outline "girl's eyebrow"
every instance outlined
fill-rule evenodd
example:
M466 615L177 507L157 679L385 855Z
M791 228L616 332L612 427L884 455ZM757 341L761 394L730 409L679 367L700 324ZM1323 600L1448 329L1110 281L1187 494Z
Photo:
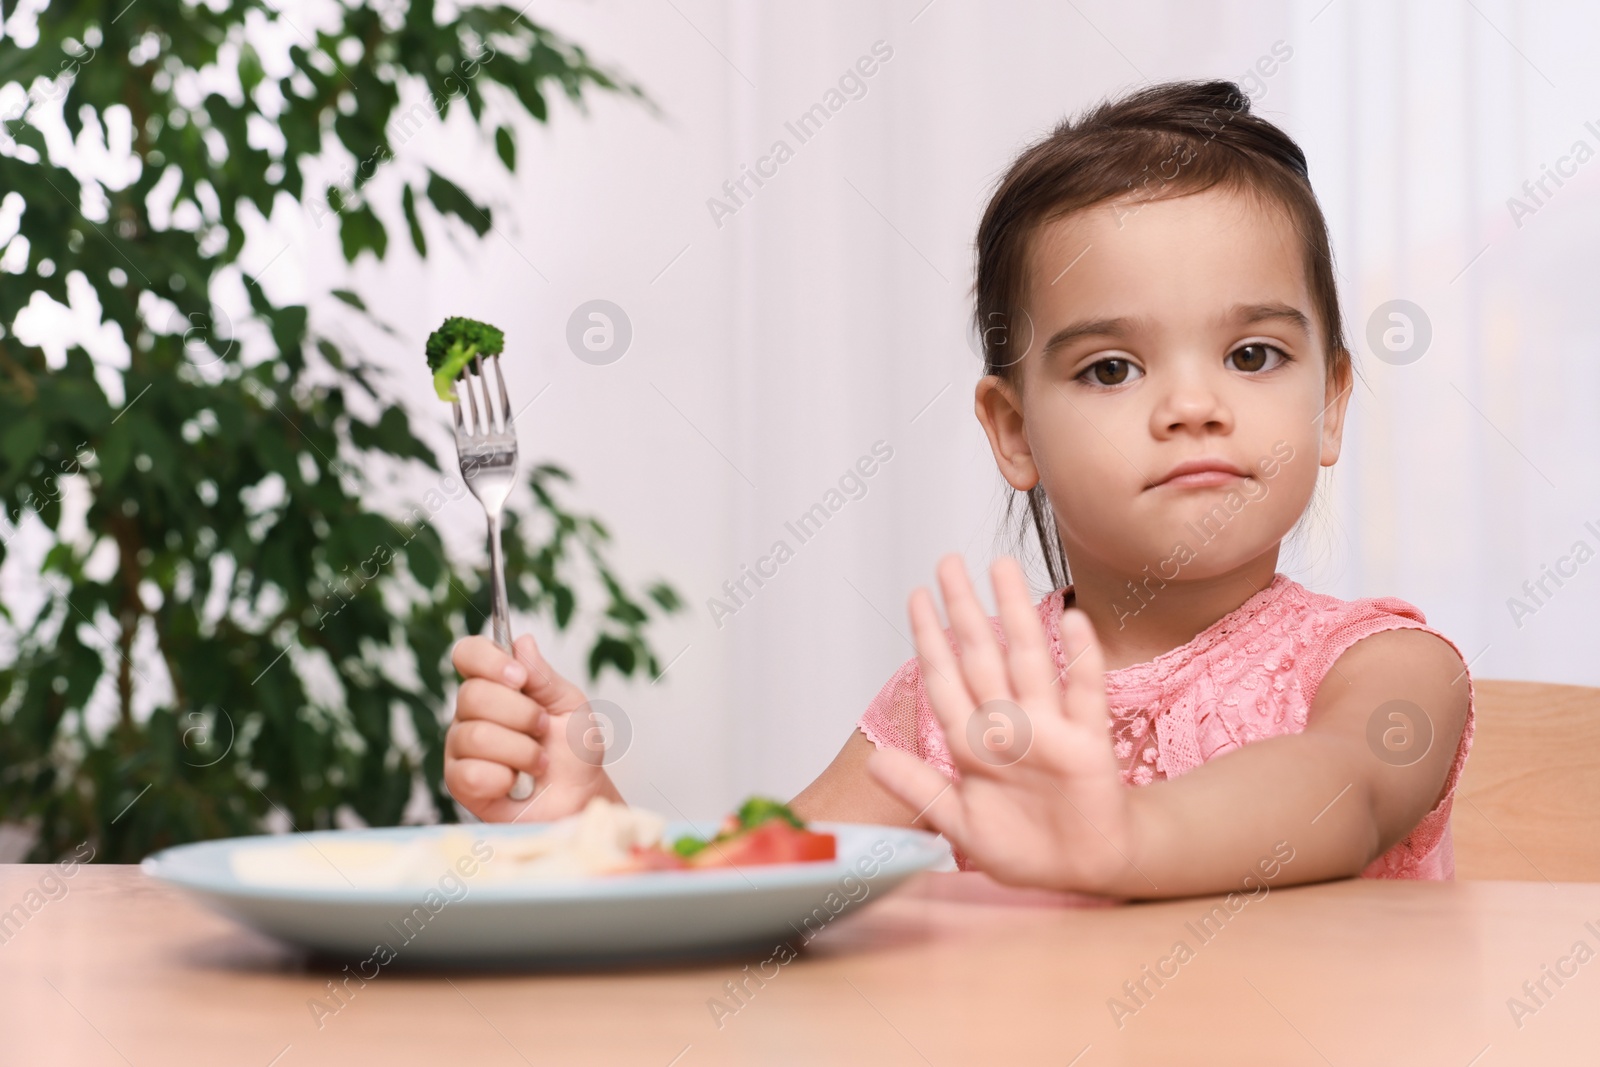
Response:
M1120 337L1150 329L1151 320L1142 316L1105 318L1075 322L1055 332L1043 346L1042 357L1047 359L1059 350L1082 338L1095 336ZM1286 303L1275 301L1261 303L1236 305L1217 317L1217 325L1249 325L1266 321L1281 321L1308 337L1311 332L1311 321L1302 311Z
M1119 317L1080 321L1070 324L1055 332L1044 345L1041 354L1046 361L1059 350L1082 338L1094 336L1120 337L1147 329L1151 321L1144 317Z
M1234 323L1245 325L1266 321L1282 321L1309 337L1311 330L1311 322L1303 312L1289 304L1273 301L1259 304L1238 305L1219 318L1219 326Z

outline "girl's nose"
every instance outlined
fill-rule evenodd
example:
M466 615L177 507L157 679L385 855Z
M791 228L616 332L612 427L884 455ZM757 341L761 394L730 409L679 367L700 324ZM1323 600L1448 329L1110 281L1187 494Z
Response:
M1152 414L1152 431L1158 438L1187 432L1228 433L1233 429L1233 415L1220 390L1212 383L1192 374L1173 378L1162 393Z

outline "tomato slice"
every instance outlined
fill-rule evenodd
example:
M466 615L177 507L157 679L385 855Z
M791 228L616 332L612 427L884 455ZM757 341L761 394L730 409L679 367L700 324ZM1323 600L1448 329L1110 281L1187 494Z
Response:
M705 847L687 859L688 866L700 868L746 866L831 860L836 857L836 837L832 834L797 829L781 819L771 819L756 827Z

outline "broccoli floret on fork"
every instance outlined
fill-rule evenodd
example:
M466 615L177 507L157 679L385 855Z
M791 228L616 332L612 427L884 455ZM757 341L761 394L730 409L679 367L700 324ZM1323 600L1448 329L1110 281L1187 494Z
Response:
M504 336L502 331L488 324L465 317L453 316L445 319L442 325L428 337L425 348L429 366L433 372L436 393L442 400L456 401L453 385L474 357L498 355L503 350Z

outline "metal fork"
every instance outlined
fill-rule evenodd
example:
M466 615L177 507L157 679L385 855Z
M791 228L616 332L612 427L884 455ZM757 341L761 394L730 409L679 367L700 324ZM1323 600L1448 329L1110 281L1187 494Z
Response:
M491 574L491 610L493 641L509 654L512 648L501 539L501 512L512 487L518 459L518 449L512 421L512 411L497 354L490 357L498 387L500 406L498 425L482 356L474 356L471 369L457 383L457 399L452 401L456 444L460 467L466 485L483 506L486 513ZM519 771L508 795L512 800L525 800L533 794L534 780L527 771ZM465 390L472 419L464 419L460 393ZM479 391L483 394L480 412Z

